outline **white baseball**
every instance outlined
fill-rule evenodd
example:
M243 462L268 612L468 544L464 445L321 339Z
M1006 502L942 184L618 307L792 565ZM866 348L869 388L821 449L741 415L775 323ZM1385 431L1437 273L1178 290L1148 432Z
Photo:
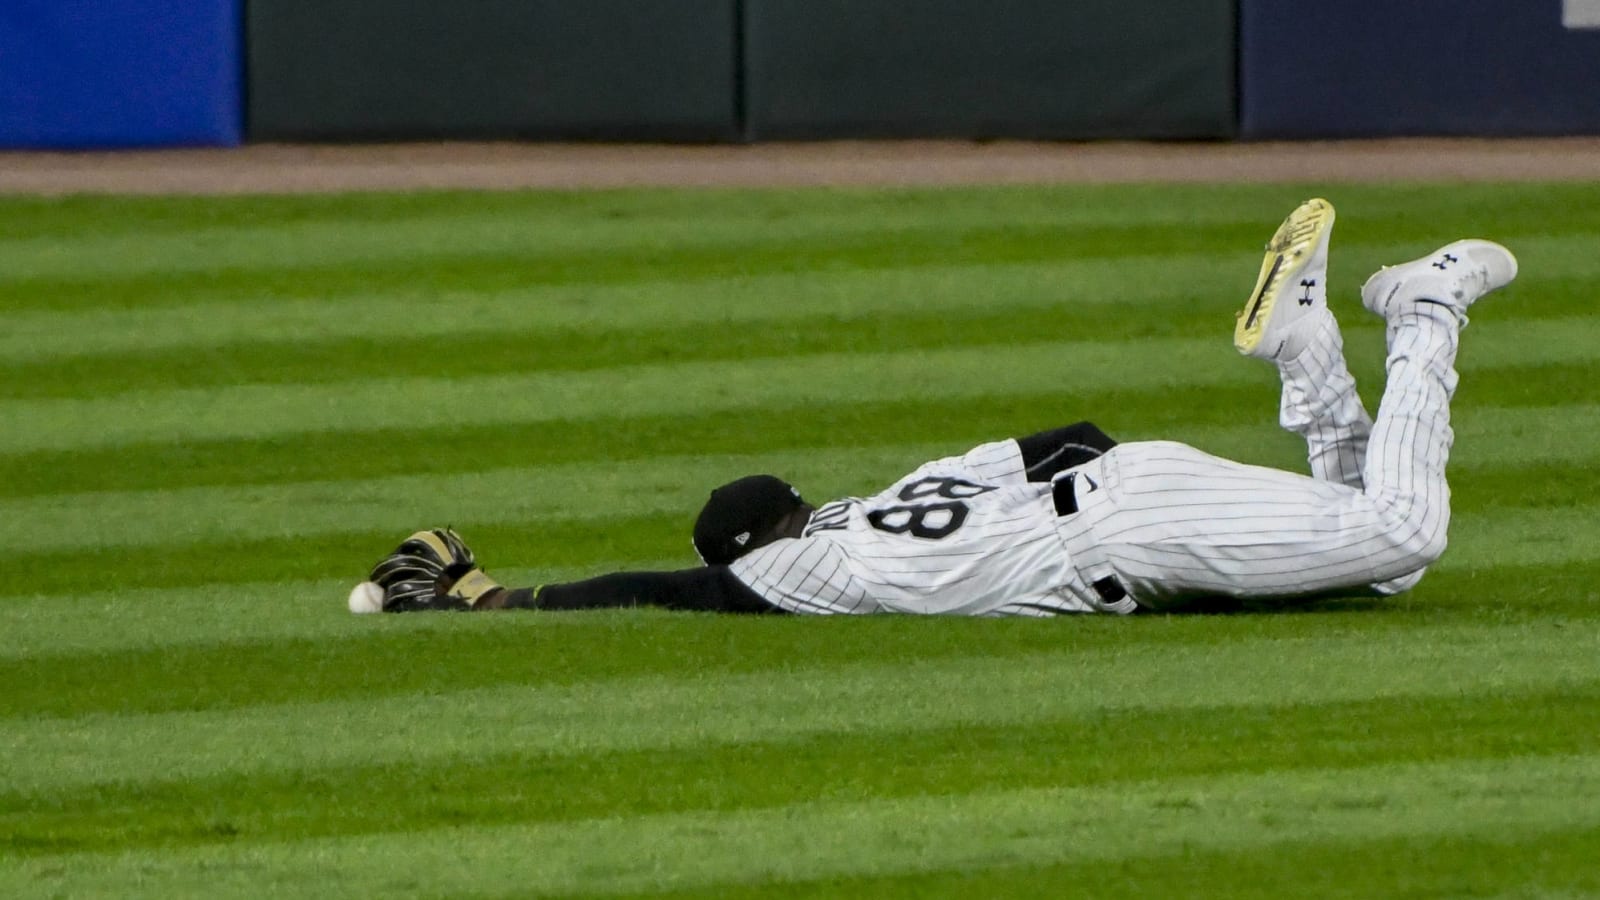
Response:
M384 591L378 584L369 581L365 581L355 586L350 593L348 600L349 611L354 614L364 614L381 612L383 607Z

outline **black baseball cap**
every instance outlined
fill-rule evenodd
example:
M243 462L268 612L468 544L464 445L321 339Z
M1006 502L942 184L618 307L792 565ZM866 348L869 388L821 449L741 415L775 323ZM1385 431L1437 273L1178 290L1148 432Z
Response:
M714 489L698 516L693 530L693 544L702 561L711 566L730 563L748 551L767 542L762 539L776 528L785 516L804 505L803 499L793 486L773 475L751 475Z

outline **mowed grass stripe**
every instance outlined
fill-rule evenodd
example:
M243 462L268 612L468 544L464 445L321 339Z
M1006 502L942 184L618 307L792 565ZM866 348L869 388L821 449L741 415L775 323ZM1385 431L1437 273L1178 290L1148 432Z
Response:
M694 654L694 667L727 668L727 655L857 659L874 654L925 656L943 652L924 636L947 629L959 637L959 652L991 654L1061 649L1064 635L1052 625L990 622L978 627L855 620L844 626L818 626L818 644L806 643L810 625L774 637L773 646L750 648L727 639L727 633L747 626L720 617L636 610L552 615L515 614L466 620L456 616L352 617L345 611L344 598L365 567L340 556L316 569L344 574L326 578L223 582L139 588L135 578L83 579L83 588L71 593L8 595L0 603L0 628L10 639L0 650L0 660L18 667L11 694L20 710L31 704L16 686L30 686L35 697L55 684L97 679L111 653L128 660L140 655L161 671L143 677L194 684L186 672L163 664L173 648L227 646L227 672L239 671L235 658L260 659L274 667L271 684L282 683L280 647L293 642L316 644L335 657L353 642L417 640L416 652L441 649L438 642L467 641L458 656L491 657L502 650L520 659L531 646L541 662L571 658L573 676L594 670L594 655L565 629L636 633L647 647L670 651L662 671L671 671L683 661L682 648L724 648L714 662ZM1240 603L1238 609L1285 614L1193 618L1170 640L1230 642L1244 636L1289 636L1359 629L1429 628L1443 621L1556 622L1600 619L1600 560L1537 561L1526 565L1465 559L1475 542L1459 543L1454 552L1430 571L1418 590L1393 598L1337 597L1312 601ZM570 580L625 568L656 570L689 565L682 554L672 558L601 559L591 556L567 564L525 568L532 555L517 550L525 531L490 529L491 571L503 583L521 585ZM1068 628L1087 630L1089 642L1117 633L1120 624L1098 625L1091 619L1074 619ZM1482 593L1485 582L1518 586L1513 592ZM623 658L630 662L655 657L635 649ZM1151 632L1140 632L1141 642L1164 639ZM386 547L384 536L372 536L371 547ZM47 681L41 675L43 663L56 669ZM1226 605L1214 602L1203 608L1226 612ZM471 637L428 637L460 631ZM54 703L75 702L54 694ZM1476 546L1488 549L1488 535Z
M340 196L323 194L283 194L212 196L164 195L111 196L84 194L54 197L0 196L0 237L9 240L39 238L74 240L135 235L172 235L213 228L255 228L268 221L291 227L359 221L375 224L397 224L432 217L469 216L497 212L533 219L603 213L623 196L635 215L680 215L683 200L679 192L668 190L631 191L489 191L365 192ZM796 192L789 202L808 203L807 192ZM708 192L707 203L717 203L718 192Z
M16 679L19 686L5 696L7 715L62 710L91 693L114 693L116 688L97 676L113 659L126 670L146 669L140 683L195 687L186 667L165 664L180 653L216 653L229 659L227 683L259 682L257 690L282 690L287 683L321 681L322 675L269 669L292 651L336 660L352 653L372 652L401 657L431 649L456 659L457 676L467 660L482 658L481 686L498 684L496 656L503 652L524 660L553 680L648 672L669 673L688 659L697 671L745 671L766 666L773 657L857 662L871 650L892 650L897 657L1027 654L1075 645L1078 632L1001 620L948 626L917 618L847 620L862 624L766 625L744 617L680 614L648 609L547 614L353 617L343 607L351 578L208 585L173 589L112 589L79 594L9 597L0 606L0 620L11 640L0 652L19 676L25 669L42 677ZM591 643L653 637L631 656L600 654ZM1262 617L1255 635L1296 636L1291 621ZM1308 605L1326 615L1314 624L1318 633L1352 628L1331 618L1330 603ZM359 690L376 690L385 681L384 666L372 665L358 681ZM1072 620L1092 635L1119 632L1091 617ZM1403 609L1397 600L1372 604L1350 601L1361 612ZM509 583L523 583L524 569L494 567ZM1200 640L1198 624L1191 624L1179 640ZM579 577L583 571L550 570L557 579ZM948 645L927 638L942 632L954 638ZM481 647L478 654L461 653L469 644ZM1410 627L1391 620L1386 627ZM1147 633L1140 640L1163 639Z
M1368 766L1459 760L1596 753L1600 745L1600 692L1527 693L1503 690L1456 697L1400 697L1276 708L1219 706L1164 711L1120 710L1014 726L926 728L901 733L829 734L724 746L553 756L510 747L487 747L474 764L419 767L395 761L285 773L263 773L101 786L36 796L0 793L0 850L23 856L152 847L171 849L229 842L258 842L371 833L429 832L445 816L469 819L474 827L605 818L620 808L634 816L779 808L824 798L837 802L1135 782L1158 770L1164 779L1345 767L1356 777ZM774 759L803 760L774 778ZM305 790L308 778L320 785L314 794Z
M15 281L4 287L16 309L90 309L167 306L269 297L307 298L357 292L413 291L418 285L431 285L434 290L492 292L538 285L613 285L645 280L695 282L772 273L822 271L876 271L933 265L1044 262L1076 258L1120 258L1164 253L1191 254L1221 243L1246 249L1259 243L1260 224L1251 222L1199 231L1187 225L1113 226L996 225L952 228L930 225L788 240L746 226L739 241L723 235L697 245L689 227L676 234L658 232L641 246L540 254L531 235L528 248L517 251L465 251L449 255L413 252L401 259L362 260L314 265L285 262L229 269L222 278L216 271L134 274L111 279L70 276Z
M291 198L78 198L81 219L73 227L51 228L49 212L67 212L64 203L41 207L0 197L0 210L22 206L33 227L14 234L0 228L0 257L7 279L225 269L296 262L407 258L400 248L419 247L426 253L528 250L545 253L612 248L625 252L635 248L747 241L758 234L786 240L926 225L931 220L947 228L1016 226L1137 227L1204 227L1255 221L1258 202L1232 196L1176 214L1152 196L1122 195L1117 202L1059 202L1062 198L1091 199L1095 192L1065 187L923 190L703 190L690 195L662 190L376 194Z
M302 299L256 297L240 302L210 304L202 310L154 307L90 312L49 310L15 313L0 345L8 360L35 361L79 356L301 341L316 343L365 337L375 340L497 334L507 332L587 332L734 324L763 324L810 318L868 319L908 309L956 313L999 306L1023 312L1072 305L1179 304L1201 292L1221 291L1239 282L1239 267L1256 254L1240 254L1238 261L1215 253L1115 261L1089 259L1013 265L930 266L879 272L810 272L728 278L687 286L666 282L635 282L598 288L577 286L532 287L495 292L439 292L425 285L375 294L368 292ZM1133 281L1126 278L1127 266L1171 265L1192 280Z
M90 634L64 643L25 619L0 667L11 687L0 706L0 717L24 717L220 709L322 700L408 694L418 686L397 676L414 658L450 658L450 688L456 690L516 683L569 684L584 680L652 675L668 679L685 670L704 676L767 671L789 659L803 659L811 667L885 657L922 661L962 656L1014 657L1037 653L1074 652L1104 644L1196 645L1268 639L1349 637L1359 631L1394 642L1438 643L1429 613L1460 612L1446 568L1421 596L1402 600L1355 598L1344 601L1256 603L1254 608L1317 615L1284 615L1247 627L1226 624L1223 617L1194 617L1168 628L1075 618L1037 625L899 624L878 618L825 625L791 624L767 626L747 620L636 611L555 615L516 613L492 616L355 619L343 607L348 582L302 593L289 589L212 592L210 609L195 601L194 591L177 596L174 608L195 612L196 620L152 636L155 608L122 603L85 613L59 603L53 612ZM1517 594L1517 604L1535 604L1546 621L1558 616L1582 633L1597 629L1594 591L1552 603L1546 595L1571 586L1550 579ZM242 635L242 622L252 620L250 601L265 602L280 621ZM124 632L108 636L110 608L131 621ZM1495 609L1495 625L1529 619ZM620 657L615 648L623 639L641 644ZM1569 573L1571 582L1597 568L1592 562ZM139 700L127 697L127 682L140 685ZM1486 574L1527 574L1504 566Z
M203 301L247 289L279 296L304 296L308 282L333 290L403 287L422 281L486 289L533 283L627 280L642 273L672 271L695 278L761 270L900 267L957 258L983 261L1182 252L1202 245L1252 247L1297 195L1278 189L1256 195L1276 199L1220 212L1203 203L1191 219L1130 203L1131 194L1040 189L1036 198L1024 199L1019 192L953 192L933 216L928 192L818 192L832 204L794 207L797 192L742 192L723 197L748 201L730 216L726 205L682 206L666 217L632 221L634 195L619 191L614 202L574 214L542 217L461 212L390 219L374 225L361 221L362 197L329 198L349 210L344 222L194 229L186 234L0 240L0 259L14 275L7 306L13 309L153 305ZM1551 237L1547 219L1472 210L1449 214L1457 229L1486 224L1495 237L1525 245L1538 256L1537 242L1582 240L1576 228ZM1415 209L1397 213L1391 197L1382 213L1358 199L1346 218L1362 225L1342 231L1353 246L1380 236L1393 253L1411 253L1404 235L1417 230ZM1453 235L1416 245L1415 256ZM1053 193L1065 202L1045 207Z
M823 402L744 410L735 415L718 412L631 416L625 419L564 420L558 423L484 424L467 421L443 426L331 431L298 436L293 441L242 439L152 443L76 451L44 450L0 457L0 497L309 481L362 480L397 474L437 474L580 463L621 463L658 457L756 454L815 444L858 447L903 444L943 445L955 453L979 442L1051 428L1091 415L1115 435L1129 435L1118 418L1134 407L1142 410L1139 429L1186 428L1197 422L1225 423L1241 419L1240 411L1256 407L1263 430L1271 428L1275 390L1268 384L1163 388L1159 398L1172 406L1154 406L1155 395L1133 390L1070 391L1059 388L972 398L917 397L875 402ZM804 435L793 433L796 422L806 422ZM1592 400L1600 407L1599 386Z
M1127 345L1096 340L1018 343L1006 349L1004 365L997 365L992 346L892 353L814 354L786 358L781 365L734 361L628 366L569 373L486 375L469 378L389 378L341 384L257 385L137 392L115 397L0 401L0 416L24 426L0 433L0 454L94 447L155 440L260 437L342 429L371 429L404 423L417 427L449 425L466 418L478 424L737 410L783 404L825 402L841 396L870 401L917 396L974 397L1016 390L1035 392L1042 380L1060 379L1064 390L1155 388L1165 385L1239 384L1262 374L1218 340L1166 338L1141 341L1135 354ZM1577 317L1547 321L1499 323L1471 345L1472 366L1525 365L1532 346L1545 364L1593 361L1600 352L1592 319Z
M0 196L0 240L46 237L77 240L87 237L187 233L199 228L255 228L268 221L296 227L349 222L395 225L437 217L481 216L492 212L526 222L628 217L658 223L707 218L827 215L845 209L870 218L914 209L934 220L986 214L1004 221L1014 217L1048 217L1051 221L1204 222L1264 217L1274 223L1295 202L1329 187L1309 184L1159 184L1083 185L1079 184L800 189L670 189L378 192L236 196ZM1558 181L1503 184L1354 183L1337 185L1342 231L1369 230L1399 240L1413 231L1438 228L1441 217L1467 231L1497 225L1533 233L1552 232L1551 209L1559 207L1574 230L1598 218L1579 199L1600 194L1593 184Z
M401 422L418 428L466 422L490 424L689 413L823 402L842 395L866 401L923 396L980 396L1015 389L1032 391L1053 374L1083 388L1122 386L1152 387L1183 382L1230 383L1248 377L1252 370L1222 354L1233 351L1212 341L1170 339L1147 342L1143 348L1170 365L1154 367L1117 346L1095 342L1020 343L1006 351L1007 366L995 366L994 347L868 354L814 354L764 366L737 361L616 367L575 373L486 375L470 378L395 378L334 385L272 385L144 392L108 398L0 402L0 416L27 426L0 433L0 453L112 445L158 439L207 439L282 435L340 429L388 427Z
M251 225L202 223L175 233L150 232L12 237L0 241L0 285L14 284L19 291L57 281L122 281L150 275L172 276L194 273L255 273L380 264L411 266L421 257L440 262L463 258L520 257L528 266L559 265L563 258L603 253L625 258L648 252L666 260L724 247L747 253L774 244L806 249L868 243L881 234L901 235L914 244L926 235L1008 229L1022 235L1060 230L1063 234L1151 232L1155 244L1172 243L1175 233L1260 226L1251 215L1211 211L1190 222L1153 219L1142 212L1011 203L1006 205L968 203L950 207L932 223L924 205L873 203L868 195L843 196L826 208L795 202L793 192L749 193L750 204L643 209L621 194L612 204L577 213L571 210L420 210L407 217L365 222L356 211L364 198L346 198L347 214L328 221L259 222Z
M421 256L431 261L517 256L531 268L555 265L565 257L583 258L598 252L623 258L648 253L687 257L698 249L725 247L749 249L769 243L850 240L863 233L928 228L923 213L911 209L874 221L846 209L799 218L754 214L696 218L686 214L637 220L624 211L618 216L528 216L498 212L419 216L370 224L351 217L332 222L191 228L175 234L126 233L110 236L15 238L0 243L0 282L15 291L49 293L56 285L98 281L113 284L142 278L224 273L257 275L292 270L313 272L343 265L412 267Z
M1023 336L1093 334L1104 322L1106 311L1085 304L1037 315L1020 315L1013 309L918 313L908 309L891 316L868 318L788 318L761 328L722 328L709 340L704 323L663 330L556 332L529 331L447 336L415 336L379 341L366 336L337 341L297 340L235 348L188 347L162 352L0 365L0 399L101 397L137 391L253 384L301 384L314 372L318 384L413 376L423 369L432 378L467 378L493 373L574 372L646 364L735 360L778 367L789 357L823 353L867 353L1016 344ZM1140 329L1142 338L1177 338L1204 331L1214 318L1177 315L1156 318Z
M859 311L802 317L794 313L746 327L729 327L736 319L717 322L715 339L707 340L707 322L666 327L557 330L504 328L435 335L429 327L391 338L363 335L333 339L318 335L227 345L196 343L159 351L41 356L49 341L31 345L23 360L0 363L0 400L105 396L157 389L218 387L236 384L301 384L314 372L318 384L413 376L424 371L432 378L518 373L596 370L636 364L737 360L783 366L784 358L819 353L901 352L919 349L1012 345L1024 338L1106 336L1108 316L1114 317L1118 340L1176 338L1223 331L1219 311L1190 302L1161 307L1135 319L1125 305L1100 296L1087 300L1057 298L1036 308L999 300L971 308L927 309L920 299L906 296L894 311L872 316ZM1350 341L1382 348L1381 323L1364 318L1345 330ZM414 304L393 323L421 320ZM1526 323L1538 317L1519 307L1516 321ZM1555 318L1556 327L1571 325L1569 316ZM750 305L772 309L776 305L758 301ZM685 296L684 307L698 302Z
M546 518L585 519L678 511L692 517L711 487L759 470L779 473L816 500L877 492L925 460L965 452L965 446L942 443L886 443L870 446L784 448L758 454L646 456L620 466L608 461L322 481L45 495L0 500L0 537L14 553L46 552L74 547L142 546L267 535L318 535L373 530L398 522L500 522ZM1537 478L1523 477L1509 497L1513 505L1552 504L1600 495L1595 459L1600 459L1600 409L1586 408L1572 416L1573 427L1558 436L1540 436L1547 410L1475 409L1459 423L1455 472L1468 493L1458 495L1457 506L1467 512L1496 499L1473 493L1472 479L1495 479L1525 467L1544 467L1561 475L1542 496ZM1269 446L1284 469L1303 471L1303 444L1267 427L1240 427L1199 432L1191 438L1203 449L1248 462L1260 461Z
M1050 428L1087 416L1121 439L1178 438L1239 459L1300 470L1304 458L1298 438L1274 432L1277 380L1264 366L1254 379L1235 385L1173 385L1146 390L1082 389L1066 384L978 397L919 397L875 402L833 401L743 410L734 416L719 412L630 416L624 425L605 419L504 425L465 422L441 426L337 431L297 436L293 441L241 439L151 443L74 451L46 450L0 457L0 498L109 491L376 478L396 474L444 474L580 462L619 462L668 456L756 454L807 445L789 436L796 421L807 422L807 437L822 445L944 444L953 453L980 442ZM1600 386L1589 363L1470 368L1456 406L1457 459L1478 462L1510 459L1556 462L1583 458L1600 410ZM1551 433L1539 408L1574 404L1570 427ZM1366 360L1357 365L1370 399L1377 400L1382 368Z
M556 286L494 292L441 292L424 285L391 292L295 299L266 296L209 305L203 310L154 308L85 312L52 310L14 313L0 339L0 353L19 377L38 368L93 356L103 364L123 356L150 364L185 352L219 354L239 362L290 345L311 351L422 339L472 341L510 335L625 340L619 332L746 324L762 334L782 329L784 322L817 320L858 323L869 330L877 320L898 315L941 312L954 316L984 310L1011 314L1010 331L1042 325L1064 335L1076 316L1098 316L1088 334L1107 331L1106 306L1116 306L1115 334L1123 339L1162 327L1172 316L1193 324L1196 332L1225 332L1232 299L1248 290L1255 252L1112 259L1071 260L1017 265L930 266L880 272L810 272L720 279L686 286L664 281L597 287ZM1495 303L1513 308L1516 318L1550 318L1571 312L1574 297L1587 296L1590 279L1559 279L1546 272L1527 276ZM1354 304L1355 288L1369 268L1343 254L1335 273L1346 276L1339 303L1348 330L1378 330ZM1168 272L1170 277L1129 279L1129 270ZM1155 308L1160 315L1140 318L1128 313Z
M520 684L513 669L497 687L450 691L450 662L439 658L421 681L389 694L238 708L200 706L191 711L8 719L8 785L19 794L35 794L97 784L365 764L391 757L416 765L470 759L488 745L564 755L784 739L811 734L1017 724L1118 709L1165 710L1243 704L1274 706L1392 697L1454 696L1475 691L1583 689L1600 680L1591 663L1600 646L1600 626L1571 624L1555 637L1543 626L1470 625L1437 627L1425 641L1409 630L1387 638L1371 634L1241 642L1229 645L1145 647L1118 642L1029 656L814 665L776 659L774 670L752 674L653 676L564 685L545 685L535 669ZM1094 691L1063 691L1063 685L1097 685ZM406 660L395 660L399 673L417 672ZM1140 628L1166 628L1159 618Z
M1047 894L1067 884L1077 896L1139 900L1154 896L1205 896L1244 900L1281 900L1286 897L1590 897L1600 893L1600 871L1591 863L1595 846L1600 845L1600 828L1579 827L1558 832L1513 830L1475 835L1381 835L1368 840L1302 840L1270 846L1204 850L1187 847L1159 856L1022 865L1000 864L980 870L932 871L907 874L828 877L774 884L718 885L719 900L867 897L883 900L963 900L974 897L1021 897ZM704 897L704 887L680 890L609 893L611 900L648 897L657 900Z
M398 521L379 530L320 536L309 540L297 534L139 547L80 548L31 555L15 564L29 566L30 578L26 585L14 584L5 589L26 596L63 595L119 589L212 587L220 589L230 584L261 582L277 578L353 578L359 581L375 562L416 529L438 525ZM675 568L696 563L687 540L693 512L682 512L581 521L547 517L497 524L475 524L456 518L447 523L464 528L477 551L538 573L537 582L548 581L552 572L585 572L597 575L596 562L648 560ZM339 591L340 604L349 588Z
M1500 759L1262 773L1219 778L1153 780L1134 786L1042 788L855 802L821 802L739 813L690 812L487 829L463 826L429 832L207 847L186 851L47 857L25 861L0 885L65 892L112 890L133 880L166 896L214 896L217 891L308 891L323 896L370 896L372 892L527 892L585 895L611 891L699 887L911 872L980 870L994 866L1093 859L1115 861L1224 849L1264 852L1296 840L1331 844L1423 836L1493 836L1509 831L1558 834L1600 825L1600 807L1578 800L1600 789L1600 755L1527 756L1508 769Z

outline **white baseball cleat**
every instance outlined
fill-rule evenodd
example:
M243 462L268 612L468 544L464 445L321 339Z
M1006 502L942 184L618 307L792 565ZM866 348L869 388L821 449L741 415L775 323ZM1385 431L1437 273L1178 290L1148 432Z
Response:
M1316 332L1319 319L1328 314L1326 302L1326 275L1329 243L1336 212L1327 200L1316 198L1304 202L1285 219L1268 244L1256 286L1244 308L1236 316L1234 346L1243 355L1270 360L1288 359L1298 355Z
M1509 284L1517 275L1518 265L1514 255L1504 246L1487 240L1469 239L1448 244L1426 257L1382 269L1369 278L1362 288L1362 300L1367 309L1386 319L1420 301L1440 304L1452 310L1463 325L1466 321L1466 310L1473 302L1492 291Z

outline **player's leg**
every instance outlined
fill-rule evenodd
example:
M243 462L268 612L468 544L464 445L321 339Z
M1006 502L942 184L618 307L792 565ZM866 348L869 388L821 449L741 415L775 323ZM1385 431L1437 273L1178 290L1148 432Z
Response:
M1255 290L1238 316L1234 342L1240 353L1274 362L1281 378L1280 425L1305 439L1312 477L1361 489L1366 448L1372 421L1359 396L1344 357L1342 334L1326 301L1328 253L1335 212L1326 200L1314 199L1300 205L1284 221L1270 241Z
M1305 440L1312 477L1361 489L1366 456L1373 421L1357 392L1356 383L1343 356L1343 340L1331 312L1319 325L1318 337L1299 355L1277 362L1282 386L1279 417L1280 425Z
M1454 364L1467 309L1478 298L1512 281L1517 273L1517 261L1503 246L1474 239L1448 245L1428 257L1378 272L1362 288L1363 305L1385 319L1388 348L1386 389L1372 430L1364 474L1365 492L1390 528L1390 540L1376 551L1382 559L1399 556L1400 571L1389 570L1387 577L1401 579L1395 583L1374 585L1383 592L1404 589L1420 577L1420 565L1405 571L1404 560L1408 554L1425 565L1443 552L1450 515L1450 493L1445 471L1453 440L1449 406L1459 379Z
M1388 593L1409 587L1443 550L1450 506L1444 467L1450 450L1449 403L1457 379L1453 367L1461 321L1469 303L1515 277L1515 261L1505 249L1487 242L1463 242L1444 248L1439 254L1379 273L1363 290L1364 303L1388 321L1388 383L1371 435L1361 491L1343 484L1225 460L1171 441L1125 444L1107 453L1099 465L1102 489L1081 505L1097 546L1141 605L1154 606L1203 594L1263 597L1309 594L1369 587Z

